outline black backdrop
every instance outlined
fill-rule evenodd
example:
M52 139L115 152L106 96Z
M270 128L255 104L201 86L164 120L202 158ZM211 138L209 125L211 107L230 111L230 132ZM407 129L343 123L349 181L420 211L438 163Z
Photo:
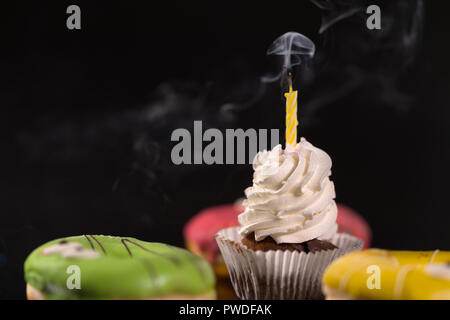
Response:
M107 234L133 236L144 240L183 245L182 228L187 219L204 207L233 202L251 182L252 171L250 165L174 166L170 161L170 132L177 127L192 128L193 120L203 120L204 127L233 128L283 128L283 104L279 84L269 84L258 97L260 75L274 70L273 62L265 56L265 50L276 37L292 29L308 36L317 44L317 55L307 70L299 74L295 83L300 91L300 133L331 155L338 202L351 206L367 219L374 232L373 246L395 249L450 249L447 184L449 180L449 71L448 21L443 2L425 1L424 10L415 11L420 1L396 1L397 5L382 3L382 31L366 30L364 11L340 21L319 35L322 12L331 20L353 7L366 5L366 1L335 1L331 11L322 11L310 1L256 3L174 2L76 2L82 9L82 30L70 31L66 28L66 8L70 3L34 2L3 6L1 15L0 90L2 141L0 196L0 298L24 298L23 263L28 253L43 242L62 236L81 234Z

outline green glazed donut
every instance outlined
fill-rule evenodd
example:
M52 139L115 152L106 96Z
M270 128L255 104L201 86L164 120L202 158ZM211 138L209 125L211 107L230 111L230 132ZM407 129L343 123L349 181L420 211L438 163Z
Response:
M83 235L54 240L47 243L34 250L26 259L24 267L28 299L215 299L215 283L214 274L207 261L183 249L161 243L144 242L133 238L97 235Z

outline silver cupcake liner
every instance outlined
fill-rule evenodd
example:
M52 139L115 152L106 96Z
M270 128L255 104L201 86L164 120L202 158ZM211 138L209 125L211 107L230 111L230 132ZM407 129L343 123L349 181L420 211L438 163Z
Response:
M283 299L287 300L312 299L323 299L321 288L321 278L327 266L334 260L352 251L361 250L363 246L363 241L348 234L337 234L328 240L339 248L331 250L324 250L312 253L293 251L271 250L266 252L251 250L241 243L242 237L238 232L239 226L220 230L216 235L216 239L230 275L233 287L238 297L245 300Z

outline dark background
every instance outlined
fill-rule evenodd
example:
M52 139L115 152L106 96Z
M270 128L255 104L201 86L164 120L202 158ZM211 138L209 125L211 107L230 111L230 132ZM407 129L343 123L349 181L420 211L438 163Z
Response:
M265 55L266 49L277 36L293 29L311 38L317 46L316 57L296 73L295 87L299 89L300 134L329 153L333 160L333 174L338 202L349 205L366 218L373 230L373 247L417 250L450 249L448 198L449 126L450 72L447 11L444 1L401 1L379 2L382 13L382 30L368 30L366 26L365 1L275 2L249 4L225 2L67 2L55 3L42 1L2 6L0 36L0 116L2 148L0 165L0 299L24 299L23 261L36 246L54 238L82 234L105 234L131 236L150 241L158 241L183 246L182 227L188 219L202 208L235 201L251 183L251 165L173 165L170 160L170 133L177 128L192 128L194 120L203 120L203 128L278 128L283 132L284 106L279 83L261 85L261 75L278 70L273 60ZM82 11L82 30L71 31L66 28L66 9L69 4L79 4ZM363 8L318 34L323 14L327 23L355 8Z

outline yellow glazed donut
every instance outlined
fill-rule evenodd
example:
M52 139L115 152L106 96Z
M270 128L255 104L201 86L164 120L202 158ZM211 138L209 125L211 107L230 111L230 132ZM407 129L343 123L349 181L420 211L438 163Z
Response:
M375 249L352 252L336 260L327 268L322 279L322 289L327 299L370 299L393 300L450 300L450 251L394 251Z

